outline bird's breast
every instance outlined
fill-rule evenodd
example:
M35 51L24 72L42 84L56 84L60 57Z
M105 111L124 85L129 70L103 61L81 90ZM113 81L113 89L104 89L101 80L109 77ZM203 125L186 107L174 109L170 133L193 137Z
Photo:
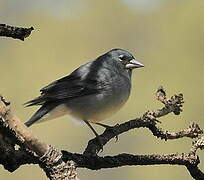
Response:
M72 116L76 119L89 121L90 122L97 122L105 119L111 116L117 112L125 103L128 99L130 92L130 88L131 88L129 84L118 81L114 86L109 86L106 88L102 89L99 93L85 96L76 98L67 103L67 105L69 108L71 113L69 114Z

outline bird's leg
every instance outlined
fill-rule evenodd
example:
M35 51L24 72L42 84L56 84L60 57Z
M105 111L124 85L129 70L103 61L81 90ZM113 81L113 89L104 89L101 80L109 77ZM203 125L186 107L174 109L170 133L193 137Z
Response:
M113 127L105 124L99 123L93 123L99 125L105 128L111 128Z
M88 121L84 121L92 131L95 135L96 137L100 137L99 136L98 134Z
M98 140L99 143L101 147L102 152L103 150L103 144L101 140L99 135L98 134L88 121L84 121L92 131L95 135Z
M93 123L99 125L107 129L109 129L115 132L116 130L115 131L114 127L117 126L119 125L117 124L114 126L110 126L105 124L99 123L95 122L97 123ZM118 135L116 135L115 137L116 139L116 143L118 140ZM117 133L117 132L116 131L116 133Z

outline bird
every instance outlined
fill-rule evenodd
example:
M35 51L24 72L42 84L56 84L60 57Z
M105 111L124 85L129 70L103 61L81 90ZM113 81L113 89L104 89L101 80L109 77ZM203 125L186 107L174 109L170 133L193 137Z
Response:
M26 107L33 106L41 106L25 124L28 127L35 123L53 119L67 114L73 118L85 123L92 130L96 137L100 137L91 124L101 125L106 128L110 126L100 123L100 121L108 118L120 110L122 106L126 103L130 95L131 89L131 78L133 69L144 67L144 65L137 60L131 53L123 49L115 48L98 57L94 60L90 61L76 69L72 73L49 84L40 90L40 96L25 103Z

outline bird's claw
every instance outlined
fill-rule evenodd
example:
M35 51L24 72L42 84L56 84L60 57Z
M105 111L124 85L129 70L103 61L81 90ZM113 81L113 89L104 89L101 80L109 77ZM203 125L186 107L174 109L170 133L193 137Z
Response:
M116 134L115 137L115 141L116 143L119 139L118 134L118 131L114 128L120 125L119 124L115 124L117 125L107 127L106 129L110 130L111 131L115 134Z

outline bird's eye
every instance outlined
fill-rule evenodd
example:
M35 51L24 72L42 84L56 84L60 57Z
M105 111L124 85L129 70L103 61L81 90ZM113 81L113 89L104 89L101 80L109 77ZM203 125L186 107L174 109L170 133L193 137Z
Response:
M120 62L121 61L123 61L125 56L123 55L119 55Z

